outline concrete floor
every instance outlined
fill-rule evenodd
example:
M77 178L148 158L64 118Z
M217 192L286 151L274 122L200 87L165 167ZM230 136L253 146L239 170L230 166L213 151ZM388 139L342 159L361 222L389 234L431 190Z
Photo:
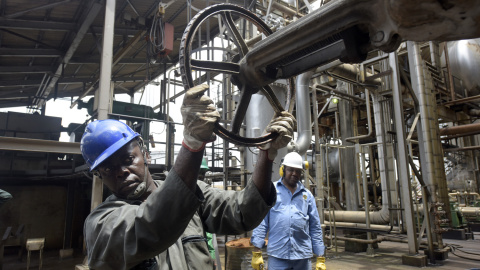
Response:
M406 255L409 247L405 244L393 242L383 242L379 243L379 248L375 250L375 256L367 256L365 252L361 253L344 252L344 241L338 241L338 247L336 252L334 248L327 251L327 258L326 265L328 270L352 270L383 269L387 270L404 269L418 269L418 267L414 267L402 265L401 259L402 255ZM437 265L428 265L426 269L441 269L460 270L480 268L480 233L476 232L474 236L475 240L453 240L445 239L444 243L451 245L457 248L455 253L459 255L476 259L477 261L458 257L451 252L448 253L448 259L443 261L437 261ZM82 263L84 256L80 250L75 250L73 257L71 258L60 260L58 250L45 250L43 256L43 270L53 270L62 269L74 270L76 265ZM4 259L3 270L22 270L26 269L27 263L27 255L25 251L20 262L18 259L18 255L15 250L7 248L5 254ZM222 264L222 269L225 270L224 262L225 258L225 250L223 247L225 237L218 237L219 251ZM38 269L39 265L39 252L32 252L31 259L30 269ZM464 251L477 254L477 255L460 252L458 248ZM229 237L227 241L235 238Z

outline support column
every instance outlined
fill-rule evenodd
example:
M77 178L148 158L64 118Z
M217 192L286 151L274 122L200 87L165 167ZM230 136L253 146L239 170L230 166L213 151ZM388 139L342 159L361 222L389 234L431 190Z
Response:
M435 96L431 88L426 85L427 81L425 77L425 73L426 67L421 58L419 45L414 42L407 42L408 55L412 85L412 87L419 103L417 110L420 112L419 126L417 126L419 142L421 171L422 177L429 190L432 195L429 202L433 203L440 202L444 204L443 210L446 212L445 216L449 218L451 216L449 206L448 193L446 189L446 183L445 170L443 166L443 155L439 138L438 117L436 110ZM443 247L442 238L440 234L432 234L433 241L438 242L439 249ZM434 224L432 224L432 232L436 229Z
M406 225L409 250L409 255L418 254L418 245L416 237L416 232L413 211L413 206L411 194L411 186L409 173L408 158L406 144L405 127L404 125L405 121L403 113L402 95L400 87L400 81L398 69L398 61L396 52L394 52L389 54L389 65L392 72L392 88L394 111L394 117L397 142L397 165L398 169L397 172L401 190L402 202L404 210L404 217Z

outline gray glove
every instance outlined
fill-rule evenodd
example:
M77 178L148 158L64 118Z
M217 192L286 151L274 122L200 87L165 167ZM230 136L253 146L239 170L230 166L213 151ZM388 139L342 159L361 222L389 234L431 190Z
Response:
M217 138L213 132L215 122L219 121L220 115L213 103L213 101L207 96L203 94L210 86L203 84L194 87L188 90L185 94L182 106L181 107L181 113L183 118L184 130L184 135L183 144L189 151L196 152L203 150L206 143L214 141Z
M296 123L294 116L286 111L280 112L282 113L277 113L267 127L266 130L267 133L274 132L279 134L276 139L260 147L263 150L267 150L268 158L273 161L277 154L277 150L282 148L286 146L292 140L293 136L293 129Z

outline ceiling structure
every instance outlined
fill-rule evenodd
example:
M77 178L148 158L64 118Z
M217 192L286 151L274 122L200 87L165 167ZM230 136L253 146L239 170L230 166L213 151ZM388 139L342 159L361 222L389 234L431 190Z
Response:
M43 109L47 100L70 96L73 104L77 97L83 98L88 95L93 95L98 87L105 11L105 0L1 0L0 5L0 108L23 106L34 109ZM132 94L139 90L178 61L178 49L183 32L189 20L197 11L217 1L162 1L166 8L163 20L174 26L174 39L173 50L167 57L155 58L147 54L147 38L152 21L161 1L155 0L118 0L116 3L113 51L112 80L116 94L123 93ZM252 1L229 1L243 5Z

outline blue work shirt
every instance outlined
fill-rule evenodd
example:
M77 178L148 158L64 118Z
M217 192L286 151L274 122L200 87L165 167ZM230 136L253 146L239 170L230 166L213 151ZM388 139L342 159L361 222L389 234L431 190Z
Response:
M323 242L323 235L320 221L314 197L312 193L304 187L303 183L297 182L297 188L293 195L281 180L274 183L277 193L277 200L275 206L271 208L267 215L259 226L253 230L251 241L254 246L260 248L264 247L266 234L269 233L267 249L267 255L282 259L295 260L309 258L313 256L312 252L318 256L323 256L325 248Z

